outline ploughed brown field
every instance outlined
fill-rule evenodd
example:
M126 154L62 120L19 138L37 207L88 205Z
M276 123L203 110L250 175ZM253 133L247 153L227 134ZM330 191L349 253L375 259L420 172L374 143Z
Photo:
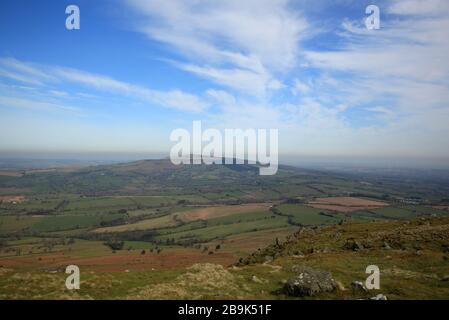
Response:
M20 202L25 200L25 197L23 196L0 196L0 201L7 202Z
M81 270L85 271L108 272L117 272L136 271L155 270L171 268L183 268L188 267L195 263L213 263L225 266L229 265L235 262L236 258L232 253L226 252L222 252L209 255L198 250L188 249L169 249L158 254L152 253L140 254L140 250L136 250L132 252L123 252L99 256L80 257L67 255L59 253L43 256L39 259L35 256L26 256L18 258L14 257L1 259L2 268L8 268L18 270L33 270L37 269L54 270L64 269L67 265L72 264L79 266Z
M330 210L339 212L348 213L368 209L372 209L384 207L389 205L388 203L380 201L374 200L370 200L361 198L349 197L331 197L327 198L320 198L315 200L308 203L309 206L314 208L321 209Z
M215 206L203 208L195 209L179 214L178 217L181 220L187 222L199 220L204 220L221 217L237 214L246 213L268 208L270 204L244 204L246 205L223 206Z

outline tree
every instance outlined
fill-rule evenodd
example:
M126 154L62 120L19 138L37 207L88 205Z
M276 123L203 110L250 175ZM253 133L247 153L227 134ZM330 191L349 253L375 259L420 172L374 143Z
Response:
M114 251L118 250L122 250L124 245L124 241L120 241L108 240L103 244L109 247Z

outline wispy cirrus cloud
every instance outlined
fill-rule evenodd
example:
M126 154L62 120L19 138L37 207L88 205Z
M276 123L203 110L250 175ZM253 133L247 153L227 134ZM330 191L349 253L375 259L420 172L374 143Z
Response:
M126 96L131 99L137 99L141 101L168 108L176 109L186 112L200 113L206 110L210 104L207 100L202 97L176 89L167 91L153 90L146 87L117 80L107 76L101 75L66 67L40 65L21 61L11 58L0 58L0 65L8 70L4 73L0 72L0 77L6 77L24 83L39 85L51 85L63 83L76 83L98 90ZM56 90L50 90L53 94L57 94L61 97L66 95L61 95L62 91Z
M444 0L424 0L426 1L418 0L393 0L390 6L388 6L388 12L393 14L404 15L415 15L422 16L437 15L441 15L448 11L448 2Z
M291 11L287 0L229 1L164 1L160 0L148 1L128 0L127 3L136 10L139 18L136 29L150 38L175 48L181 56L187 57L190 62L176 64L182 69L208 79L222 86L236 90L241 94L264 97L268 92L282 88L282 81L276 78L276 73L287 71L296 66L299 42L308 29L308 23L299 11Z
M82 110L80 108L58 103L38 100L34 99L33 100L21 98L0 96L0 106L18 108L36 110L42 110L61 111L79 114L82 114Z

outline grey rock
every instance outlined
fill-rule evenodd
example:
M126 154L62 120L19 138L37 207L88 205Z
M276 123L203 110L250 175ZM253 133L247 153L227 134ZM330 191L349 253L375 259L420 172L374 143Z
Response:
M382 294L379 294L374 297L370 298L370 300L388 300L386 296Z
M361 243L356 240L352 239L347 239L344 245L344 247L345 249L355 251L359 251L364 249L364 247Z
M314 269L309 267L294 266L292 270L298 274L286 282L283 287L282 291L286 294L290 296L300 297L309 296L314 296L321 293L334 291L338 286L333 278L331 273Z

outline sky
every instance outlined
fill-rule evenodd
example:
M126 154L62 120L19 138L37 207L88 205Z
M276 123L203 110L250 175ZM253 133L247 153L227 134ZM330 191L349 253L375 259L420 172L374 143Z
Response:
M415 159L449 159L449 0L312 0L236 0L216 1L194 0L107 0L53 1L1 0L0 5L0 152L147 152L168 153L173 143L169 141L170 132L177 128L191 129L193 120L201 120L204 128L275 128L279 130L279 153L293 157L323 157ZM65 9L72 3L80 8L80 30L67 30ZM365 9L372 3L380 8L380 30L367 30Z

